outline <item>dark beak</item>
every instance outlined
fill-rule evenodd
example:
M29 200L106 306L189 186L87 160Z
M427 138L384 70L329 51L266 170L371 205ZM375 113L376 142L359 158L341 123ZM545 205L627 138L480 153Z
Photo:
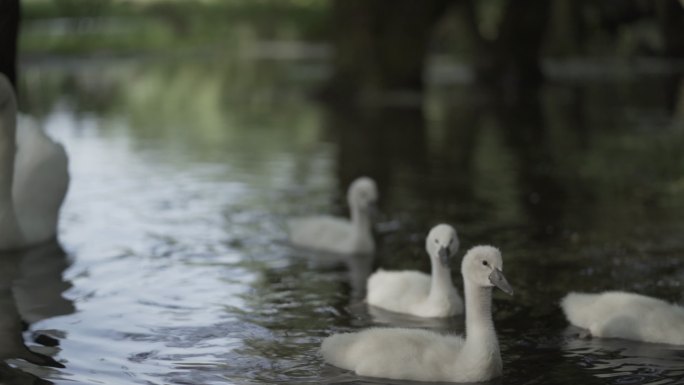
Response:
M450 252L449 247L440 247L438 253L442 266L446 268L450 268Z
M491 283L500 289L504 292L509 295L513 295L514 293L512 288L506 279L501 270L494 268L492 272L489 276L489 279Z

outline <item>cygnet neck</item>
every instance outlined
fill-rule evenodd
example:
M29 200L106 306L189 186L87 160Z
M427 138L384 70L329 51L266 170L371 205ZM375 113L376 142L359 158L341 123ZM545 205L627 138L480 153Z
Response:
M464 276L465 309L466 319L465 342L463 348L456 358L459 365L454 366L455 370L465 367L473 368L473 378L490 378L501 374L502 364L499 346L491 315L491 288L478 285L470 281Z
M429 297L434 299L448 294L453 286L452 282L451 271L449 268L443 266L439 260L439 258L436 254L436 252L430 252L431 262L431 287Z
M358 231L362 231L367 232L371 227L371 223L370 218L369 211L352 202L350 205L351 217L351 221L354 228Z
M466 345L473 344L481 346L486 344L491 347L495 347L498 354L498 342L492 318L491 303L492 287L484 287L474 283L464 277L464 283L466 323Z

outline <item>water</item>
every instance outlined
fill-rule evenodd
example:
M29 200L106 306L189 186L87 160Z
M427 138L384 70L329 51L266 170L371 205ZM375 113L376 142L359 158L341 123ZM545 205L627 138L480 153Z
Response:
M45 61L24 66L21 92L22 124L39 124L68 148L72 181L60 222L60 244L2 258L2 334L14 338L1 357L20 358L21 336L32 350L52 356L66 368L54 368L11 358L0 369L0 379L7 383L108 384L408 383L366 378L323 364L317 350L323 336L375 325L422 327L447 332L463 332L463 320L420 320L366 308L361 302L365 278L374 268L429 270L423 244L428 228L441 221L456 225L464 250L478 243L496 244L504 253L506 275L516 291L515 297L495 294L494 315L502 347L504 374L495 384L668 384L684 382L684 348L615 340L585 340L564 319L556 303L569 290L625 289L683 302L684 250L684 90L679 74L599 71L601 76L556 74L555 80L516 105L492 101L471 85L457 81L435 85L424 108L379 108L354 111L329 109L308 97L326 70L318 61L243 59L236 62L138 59L122 60ZM383 215L378 226L379 250L374 260L324 257L289 247L283 227L284 218L315 212L343 214L345 186L361 173L378 180ZM22 335L20 317L31 325ZM455 268L455 283L462 285Z

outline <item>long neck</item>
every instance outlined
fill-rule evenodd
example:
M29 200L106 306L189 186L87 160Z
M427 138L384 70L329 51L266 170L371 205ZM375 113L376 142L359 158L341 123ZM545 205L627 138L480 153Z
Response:
M431 287L429 297L432 298L443 296L450 291L453 286L451 275L451 270L442 266L442 265L436 256L431 256Z
M0 249L5 249L15 247L20 243L20 234L14 210L12 198L12 187L14 171L14 161L16 150L16 103L12 88L4 77L0 75Z
M466 309L466 347L478 347L487 346L489 351L495 350L497 355L499 354L498 342L492 318L491 305L491 301L492 289L474 284L467 279L464 279L464 286Z
M456 358L460 364L454 366L454 370L460 370L464 367L471 368L472 381L481 381L499 376L502 371L502 363L499 346L491 314L491 288L482 287L474 284L464 277L464 287L466 307L466 342Z
M365 210L357 206L352 204L350 209L351 213L351 219L353 226L356 231L361 231L366 234L370 228L371 224L369 215L368 210Z

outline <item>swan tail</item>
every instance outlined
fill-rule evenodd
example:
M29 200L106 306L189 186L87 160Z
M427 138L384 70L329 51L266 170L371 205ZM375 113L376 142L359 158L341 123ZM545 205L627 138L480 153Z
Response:
M388 284L387 282L388 272L382 269L378 269L377 271L370 275L367 281L367 296L366 301L370 304L376 304L382 302L383 298L382 295L387 289Z
M598 295L594 294L571 292L562 299L560 305L569 322L574 325L585 328L589 328L592 323L590 318L593 313L592 307L598 299Z
M325 361L335 366L346 369L353 370L353 363L349 361L352 357L351 353L352 347L356 340L354 334L350 333L344 333L342 334L336 334L328 337L323 340L320 351Z

